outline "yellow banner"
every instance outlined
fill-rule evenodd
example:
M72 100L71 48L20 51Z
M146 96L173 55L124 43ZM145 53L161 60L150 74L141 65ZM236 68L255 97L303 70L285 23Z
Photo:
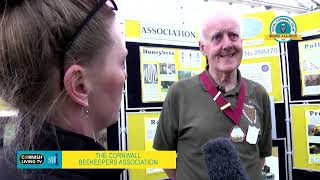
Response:
M162 23L151 21L143 21L129 20L125 20L125 36L127 41L142 42L148 43L165 44L169 44L186 45L197 46L198 42L197 28L193 25L182 24L173 23L175 24L166 23Z
M126 20L125 23L125 37L134 38L139 38L140 36L140 22L138 21L130 20Z
M308 35L314 34L314 35L319 33L320 27L320 23L319 18L320 20L320 11L314 11L304 14L299 14L295 16L293 16L293 18L296 24L297 28L297 33L300 34L306 34L304 35L310 34Z
M134 169L157 168L163 168L176 169L176 151L62 151L62 168L65 169L127 169L125 168Z

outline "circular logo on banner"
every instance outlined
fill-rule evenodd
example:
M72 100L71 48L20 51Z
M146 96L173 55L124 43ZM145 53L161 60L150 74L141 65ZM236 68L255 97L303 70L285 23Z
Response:
M275 40L279 42L287 42L291 40L292 40L293 35L296 35L297 30L296 25L293 19L287 16L277 16L271 23L270 28L270 32L273 36L274 35Z

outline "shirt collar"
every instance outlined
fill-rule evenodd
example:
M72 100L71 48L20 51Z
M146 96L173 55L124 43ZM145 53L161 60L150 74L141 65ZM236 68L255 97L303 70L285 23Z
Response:
M223 92L226 95L235 95L239 94L241 85L241 79L242 79L240 71L237 68L237 83L235 88L227 92L225 92L224 86L218 84L211 76L208 71L208 67L209 67L207 64L206 68L205 73L208 75L209 79L218 90ZM202 82L200 83L201 85L203 90L207 92L207 91ZM200 80L200 75L199 78Z

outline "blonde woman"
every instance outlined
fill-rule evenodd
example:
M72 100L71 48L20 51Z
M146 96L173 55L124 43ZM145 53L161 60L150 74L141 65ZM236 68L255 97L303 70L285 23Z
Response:
M97 133L103 129L113 124L117 121L123 85L127 77L124 66L127 53L122 36L115 21L115 11L117 7L113 0L5 0L0 2L1 23L0 28L0 86L1 98L14 107L19 110L19 116L9 121L15 125L14 139L5 145L1 154L0 171L0 179L105 179L119 179L120 170L35 170L22 171L15 168L15 150L104 150L105 148L97 142ZM6 125L0 122L1 128Z

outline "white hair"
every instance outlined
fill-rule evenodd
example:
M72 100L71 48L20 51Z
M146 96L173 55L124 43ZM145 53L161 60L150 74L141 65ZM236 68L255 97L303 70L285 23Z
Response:
M206 41L206 33L207 27L209 23L209 22L218 17L224 16L229 17L233 19L238 23L239 29L239 33L240 37L241 37L243 26L241 22L241 19L239 14L235 14L234 12L228 11L227 10L225 11L205 12L201 21L199 25L198 31L199 35L199 41L203 41L202 42Z

